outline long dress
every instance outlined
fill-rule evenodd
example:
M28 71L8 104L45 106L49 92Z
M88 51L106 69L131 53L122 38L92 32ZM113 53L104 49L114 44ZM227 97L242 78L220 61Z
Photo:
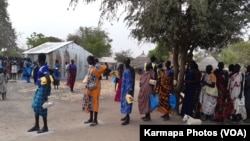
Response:
M115 96L114 101L119 102L120 102L121 90L122 76L120 76L118 80L117 88Z
M200 95L200 101L202 109L202 113L207 114L205 115L210 115L210 116L214 114L216 105L217 105L217 98L213 96L211 96L208 94L206 92L204 88L205 87L202 87ZM209 74L206 73L204 77L206 82L209 83L213 82L216 83L216 77L213 73Z
M139 113L141 114L145 114L150 112L150 107L149 96L153 91L154 86L149 84L149 80L152 79L154 79L154 74L153 70L149 71L144 71L141 76L140 79L140 88L138 98L138 103Z
M128 90L132 90L131 93L132 96L134 96L134 91L135 77L135 73L133 68L132 67L126 68L123 73L122 76L121 94L120 102L121 106L120 111L122 114L130 114L132 111L133 102L132 104L128 104L126 100L126 94L130 91Z
M105 70L106 70L106 66L104 65L95 65L95 67L93 67L93 66L88 69L88 73L87 75L88 79L86 84L85 87L84 93L83 95L83 99L82 110L88 113L90 111L98 112L99 108L99 99L101 88L101 82L100 78ZM95 89L91 90L89 87L89 84L92 82L96 82L97 86Z
M216 85L218 89L217 106L216 104L215 113L215 119L218 121L224 121L224 119L228 118L230 115L226 106L231 103L229 102L231 101L227 101L226 97L227 98L229 94L227 89L228 79L228 72L224 70L215 69L214 73L216 77Z
M7 93L8 90L7 87L8 80L10 79L8 74L6 73L7 74L1 73L0 74L0 93Z
M73 90L73 88L75 83L77 70L77 66L74 64L70 64L69 67L68 77L67 80L67 84L71 89L72 92Z
M158 82L159 81L156 87L156 92L159 96L158 95L159 99L159 106L157 110L164 115L166 115L170 114L171 110L171 108L169 102L169 96L172 91L172 85L171 87L172 82L172 78L167 76L166 70L162 69L163 70L160 70L159 74L160 74L159 78Z
M196 78L197 76L197 71L193 70L188 70L185 75L185 93L182 106L181 111L181 116L184 116L186 114L190 116L193 116L193 111L194 105L193 105L195 97L195 95L197 88L197 83L194 82L198 79Z
M231 76L229 82L230 80L229 87L229 91L230 97L234 106L234 111L233 109L232 114L241 114L243 118L244 118L246 114L245 111L246 110L244 106L242 109L244 111L238 111L237 108L239 106L236 102L236 101L239 96L241 92L241 88L242 90L242 97L246 96L244 94L244 82L245 84L244 78L244 74L241 72L237 72L239 73L236 73ZM243 82L243 86L242 84Z

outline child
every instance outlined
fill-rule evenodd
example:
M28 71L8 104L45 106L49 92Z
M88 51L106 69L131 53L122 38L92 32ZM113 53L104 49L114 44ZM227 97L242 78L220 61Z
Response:
M6 100L7 87L8 79L9 81L9 76L6 72L6 69L2 69L1 67L0 72L0 92L2 95L2 100Z

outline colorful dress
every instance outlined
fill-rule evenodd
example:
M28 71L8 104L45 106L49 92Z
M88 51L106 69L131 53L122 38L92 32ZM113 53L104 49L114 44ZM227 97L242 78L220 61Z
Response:
M235 73L230 77L229 84L229 91L230 97L234 106L234 110L232 111L232 115L233 114L237 114L238 111L236 111L236 113L234 113L234 111L238 105L236 105L236 100L239 96L241 92L242 94L242 97L244 97L244 82L245 84L244 78L244 74L241 72L237 72L239 73ZM243 82L243 87L242 85ZM242 92L241 91L242 88Z
M216 85L218 89L217 106L216 104L215 113L215 119L222 122L223 121L231 115L226 111L228 110L226 106L231 102L229 101L227 101L226 97L227 98L229 94L227 89L228 79L228 72L224 70L215 69L214 73L216 77Z
M85 87L83 98L82 110L86 112L92 111L94 112L98 112L99 108L99 99L101 87L101 80L99 79L102 75L105 70L106 70L106 66L102 65L94 65L96 66L92 66L88 69L88 73L87 75L88 79L86 84ZM89 84L92 82L96 82L97 86L95 89L89 89Z
M156 92L159 96L158 95L159 99L159 104L158 111L164 115L169 115L171 111L171 108L169 102L169 96L172 91L172 78L167 76L166 70L162 69L159 71L160 77L159 75L158 83L156 87Z

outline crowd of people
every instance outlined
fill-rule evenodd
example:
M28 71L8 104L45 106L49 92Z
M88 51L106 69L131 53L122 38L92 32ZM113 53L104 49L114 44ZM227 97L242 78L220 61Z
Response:
M229 65L229 71L225 70L223 61L218 63L218 68L213 69L212 65L207 65L205 72L200 72L198 66L195 61L191 61L185 75L185 82L184 80L185 87L184 92L185 94L181 111L181 117L185 114L192 116L196 118L200 118L204 121L212 121L223 122L227 121L234 122L238 122L242 120L247 123L250 123L249 102L249 80L249 76L250 66L247 66L244 71L239 64L233 64ZM245 103L243 106L239 102Z
M243 119L245 123L250 123L250 66L246 66L246 71L242 71L240 64L233 64L229 65L229 70L225 70L223 61L218 63L218 68L214 69L211 65L207 65L205 71L201 72L195 61L191 61L187 64L184 77L183 90L184 96L180 113L180 116L188 115L206 121L210 120L222 122L228 120L237 122ZM51 85L53 84L56 90L60 84L61 70L61 63L56 58L53 68L49 68L46 62L46 54L39 54L38 58L38 62L32 62L29 58L21 59L13 58L9 60L3 59L0 60L0 83L5 81L5 86L9 79L14 79L21 78L30 84L30 77L33 76L34 84L38 86L33 99L32 106L34 112L35 124L28 132L36 131L40 133L48 132L47 117L47 109L42 107L43 103L47 101L51 91ZM140 118L144 121L150 121L152 109L150 107L150 94L155 93L158 95L159 106L156 108L162 114L161 118L165 121L170 120L170 114L172 110L169 101L170 94L174 92L175 87L174 78L174 71L171 65L171 61L156 63L156 58L151 56L150 62L146 62L139 81L138 105L139 113L146 116ZM99 99L101 91L101 83L102 77L108 68L107 64L102 65L95 57L90 55L86 58L89 65L87 75L86 73L85 87L83 95L83 99L82 110L89 113L89 119L84 122L86 125L90 123L90 127L98 125ZM135 70L130 64L130 59L126 58L123 63L119 64L115 73L116 78L115 83L115 94L114 101L120 102L120 112L125 116L121 118L121 125L128 125L130 122L130 115L132 112L133 102L128 102L127 95L134 97L135 89ZM67 84L73 94L77 71L77 67L73 60L70 60L70 64L65 62L65 72L67 72ZM0 89L3 99L5 99L7 90L0 85ZM41 129L39 125L39 116L41 116L45 125ZM245 107L236 104L243 101ZM11 67L16 65L16 71L12 71ZM156 80L155 84L148 83L151 80ZM17 74L21 72L22 74ZM107 78L105 73L105 78Z
M184 76L183 89L181 90L184 94L181 109L179 115L183 117L187 115L203 120L204 122L208 121L223 122L238 122L242 120L246 123L250 123L250 66L248 66L244 69L238 64L229 64L229 70L226 70L223 62L219 62L217 68L215 68L211 65L207 65L205 71L200 71L196 61L189 61L187 64ZM174 71L171 65L171 61L167 61L162 63L155 63L155 57L151 57L149 62L144 63L144 69L140 76L138 100L138 108L141 115L146 115L141 118L144 121L150 121L151 119L150 113L153 111L150 108L150 94L154 93L158 94L159 106L157 109L162 114L161 118L165 121L170 120L170 114L172 110L169 101L169 96L174 93L175 88ZM114 74L116 79L115 84L115 94L114 101L121 102L121 112L127 115L120 120L125 121L121 124L126 126L129 122L129 115L131 112L131 107L133 104L127 104L125 97L127 93L131 93L134 97L134 93L127 90L134 87L134 81L131 76L133 71L130 71L130 66L126 66L125 64L120 64ZM157 81L156 86L149 83L149 79L153 79Z

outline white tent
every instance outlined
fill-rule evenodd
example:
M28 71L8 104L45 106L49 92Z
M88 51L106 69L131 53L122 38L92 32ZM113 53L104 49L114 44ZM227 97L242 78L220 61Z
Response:
M208 56L204 58L201 62L197 63L199 67L200 71L205 71L207 65L212 65L213 66L213 70L215 70L217 68L218 64L218 62L213 56L209 55Z

